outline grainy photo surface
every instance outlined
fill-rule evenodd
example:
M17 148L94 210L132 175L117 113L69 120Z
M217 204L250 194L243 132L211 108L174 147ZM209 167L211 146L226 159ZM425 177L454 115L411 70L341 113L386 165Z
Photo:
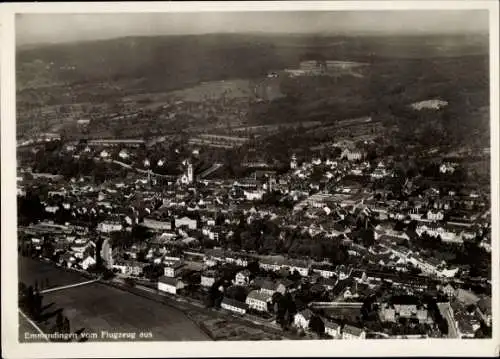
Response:
M375 339L492 339L492 244L490 130L489 14L487 10L428 10L328 11L143 13L19 13L15 15L15 72L16 95L18 339L20 343L316 340L324 342Z

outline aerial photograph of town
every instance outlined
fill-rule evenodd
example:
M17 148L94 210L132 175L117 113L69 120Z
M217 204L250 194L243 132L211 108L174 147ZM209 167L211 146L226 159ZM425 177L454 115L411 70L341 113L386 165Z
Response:
M490 146L490 92L488 12L483 10L397 11L368 11L55 14L19 14L15 17L17 213L18 342L22 343L328 340L375 339L492 339L492 258Z

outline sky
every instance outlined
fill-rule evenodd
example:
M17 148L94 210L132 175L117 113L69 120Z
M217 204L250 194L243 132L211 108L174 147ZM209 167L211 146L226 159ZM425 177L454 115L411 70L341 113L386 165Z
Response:
M484 10L400 10L398 11L356 11L238 12L158 13L77 14L24 14L16 16L16 39L17 45L82 41L131 36L196 34L213 33L247 33L252 32L275 33L307 33L336 34L361 33L395 34L464 33L488 33L488 12Z

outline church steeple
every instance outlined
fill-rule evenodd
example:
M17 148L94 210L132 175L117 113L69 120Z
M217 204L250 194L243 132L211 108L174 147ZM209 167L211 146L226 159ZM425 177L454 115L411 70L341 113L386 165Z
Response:
M297 161L296 156L294 153L291 158L290 164L290 168L292 169L296 169L297 167Z

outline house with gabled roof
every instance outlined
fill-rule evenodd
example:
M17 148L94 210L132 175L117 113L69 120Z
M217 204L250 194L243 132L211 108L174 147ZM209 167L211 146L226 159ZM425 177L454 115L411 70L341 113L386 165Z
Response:
M177 262L172 262L164 266L164 276L174 278L178 276L182 271L182 270L185 266L185 264L181 261L175 261Z
M221 308L222 308L229 311L240 314L245 314L249 308L248 304L244 303L232 298L224 297L221 304Z
M266 293L272 296L277 290L277 284L269 279L259 277L254 279L253 284L254 285L259 288L260 292Z
M202 272L201 277L201 286L204 287L210 287L216 282L219 277L219 273L215 270L206 270Z
M345 325L342 331L342 339L365 339L366 337L366 331L363 329L355 326L349 325Z
M341 327L339 324L328 319L323 319L323 321L325 329L325 334L329 335L335 339L337 339L341 338Z
M455 292L456 290L449 282L447 285L442 288L443 293L449 297L449 298L453 298L455 296Z
M268 310L268 305L272 300L272 295L267 292L257 291L259 290L253 290L248 294L245 302L248 306L249 308L264 312Z
M336 277L336 271L335 266L326 263L324 264L314 264L312 265L312 269L313 273L317 273L321 275L323 278L327 278Z
M245 269L245 270L237 272L235 276L234 284L244 286L249 284L250 283L250 279L251 273L249 270Z
M294 325L299 328L306 329L310 328L309 327L309 323L313 315L313 312L309 309L305 309L295 314L294 319Z
M177 294L177 292L181 289L183 289L185 285L183 281L179 279L162 276L158 280L158 290L164 292L166 292L172 294Z

